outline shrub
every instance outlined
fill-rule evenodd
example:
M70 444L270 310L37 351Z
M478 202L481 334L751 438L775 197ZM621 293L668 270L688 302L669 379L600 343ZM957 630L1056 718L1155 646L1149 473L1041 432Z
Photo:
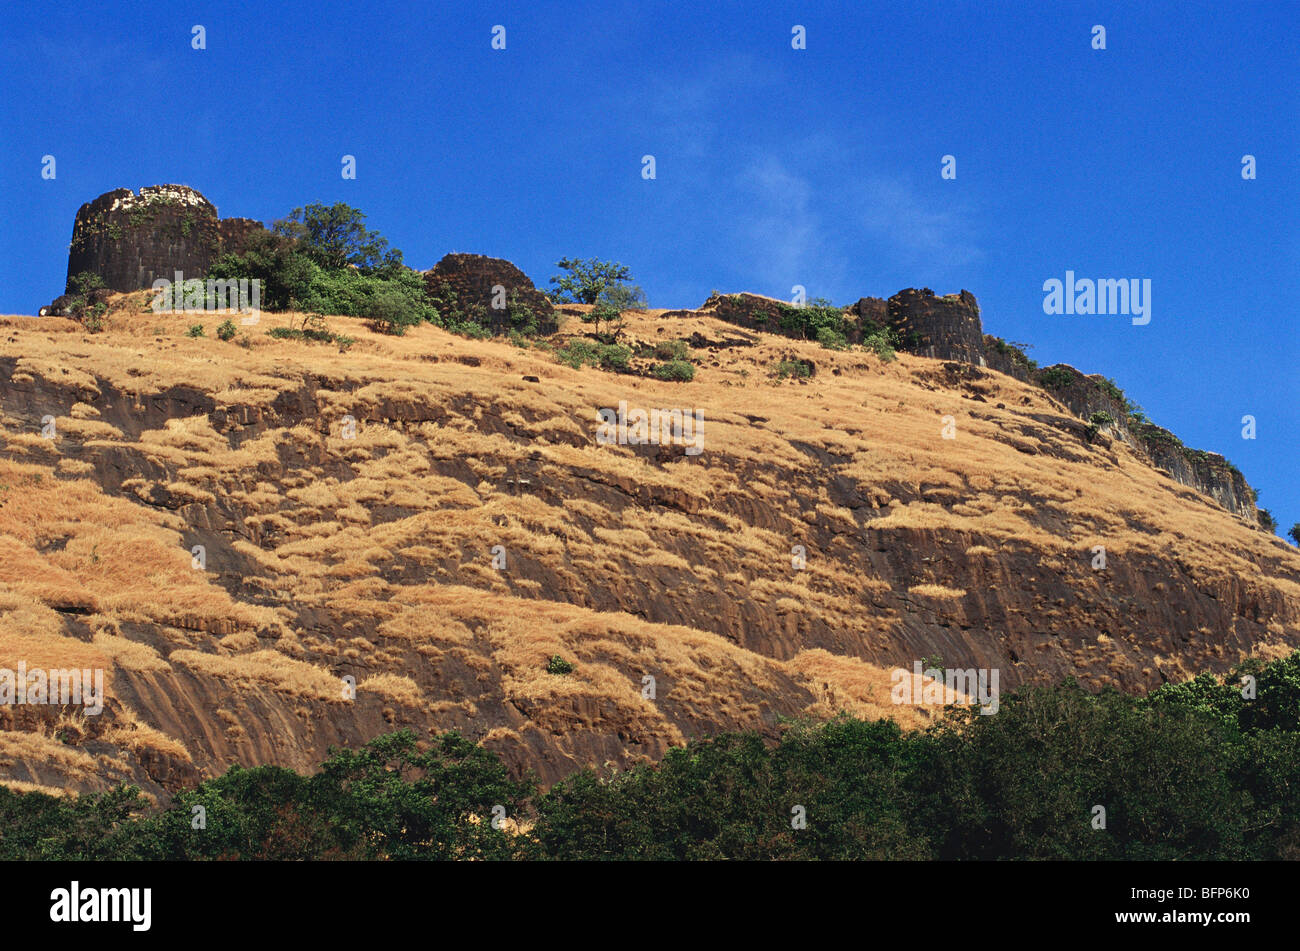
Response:
M607 332L612 330L615 338L621 330L623 322L619 309L606 301L602 300L596 303L590 312L582 315L581 319L585 323L595 323L597 336L601 336L601 323L605 324Z
M685 360L674 360L664 363L656 364L651 371L657 378L670 381L689 381L693 379L695 372L695 366Z
M1288 537L1300 547L1300 523L1295 523L1288 531Z
M69 280L69 293L84 300L94 291L104 287L104 281L98 274L88 271L82 271Z
M688 343L684 340L676 339L657 343L654 348L653 353L655 358L667 361L690 361L691 353Z
M628 369L632 353L631 349L625 345L613 344L608 344L598 347L598 356L600 364L603 368L622 372Z
M828 326L823 326L817 333L817 339L819 344L826 349L841 351L848 349L848 343L844 334Z
M1028 351L1033 348L1032 344L1015 341L1007 341L994 335L986 334L984 338L986 346L1000 354L1008 356L1012 363L1020 365L1032 373L1038 369L1038 362L1028 356Z
M780 304L777 317L778 326L783 334L804 339L818 339L822 330L828 329L841 336L845 336L849 326L842 308L835 308L828 299L818 298L804 305Z
M103 317L107 310L107 305L101 301L91 306L84 314L83 323L88 332L93 333L98 333L102 332L104 328Z
M559 675L566 675L574 671L574 665L557 654L550 657L546 668L548 673Z
M1260 526L1270 533L1276 533L1278 524L1275 518L1268 509L1260 508L1257 511Z
M889 331L879 331L865 337L862 343L863 348L874 353L884 362L893 362L896 358L896 352L894 342L894 337Z
M345 349L354 342L352 338L348 337L337 336L329 331L324 322L323 316L318 314L305 314L299 327L285 326L278 326L268 330L266 334L277 339L293 339L303 341L328 342L339 342L341 346L346 341Z
M227 319L219 325L216 332L218 338L223 341L228 341L232 339L236 336L237 330L236 326L232 320Z
M1107 411L1102 410L1092 413L1089 419L1090 423L1098 427L1113 425L1115 421L1114 417Z
M777 379L796 378L806 378L811 376L811 368L807 362L800 360L782 359L775 367L774 372Z
M97 334L103 330L103 315L108 308L102 301L91 306L90 301L94 291L104 288L104 283L100 275L84 270L71 278L68 283L68 292L71 298L68 302L67 309L69 316L76 320L82 321L88 331Z
M247 240L242 253L222 255L208 270L208 277L218 279L246 279L259 281L261 306L268 311L285 310L310 297L312 281L320 276L320 269L301 249L294 240L285 235L265 231L252 233Z
M371 300L368 308L372 326L376 329L386 333L399 336L403 335L408 327L420 323L423 317L418 301L408 290L397 284L387 284L371 288Z
M1127 406L1128 401L1124 393L1113 379L1106 378L1100 381L1096 381L1095 385L1117 403L1121 405Z
M578 370L585 365L597 366L606 369L622 372L628 369L632 355L631 349L625 345L596 343L586 340L577 339L569 341L566 346L555 351L555 355L559 361Z
M1070 371L1062 367L1049 367L1038 374L1037 383L1044 388L1055 389L1060 389L1070 386L1074 381L1075 377Z
M205 336L203 324L192 324L187 331L187 336L191 338L199 338Z

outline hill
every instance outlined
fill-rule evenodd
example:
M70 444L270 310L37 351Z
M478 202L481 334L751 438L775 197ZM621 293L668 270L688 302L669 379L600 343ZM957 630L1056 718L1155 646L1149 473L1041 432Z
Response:
M654 347L685 340L698 366L689 383L562 363L554 352L582 333L578 305L546 346L463 338L424 323L395 338L340 316L323 321L350 345L270 337L268 328L301 324L305 315L267 314L229 341L186 335L199 316L148 312L148 291L112 295L101 334L65 318L0 317L0 666L104 667L109 697L100 717L56 706L0 706L0 775L14 788L100 790L126 778L157 798L235 762L315 769L331 743L357 744L401 726L425 735L455 728L548 783L583 765L656 759L687 738L738 728L774 733L782 716L894 716L911 728L929 722L938 709L890 703L890 670L936 656L948 667L999 669L1003 689L1066 678L1136 693L1253 655L1278 657L1300 645L1300 554L1212 496L1175 480L1122 434L1091 426L1046 388L989 367L903 353L890 363L865 350L837 351L723 320L715 310L629 312L624 336L637 370ZM600 410L624 407L701 419L696 446L599 442Z

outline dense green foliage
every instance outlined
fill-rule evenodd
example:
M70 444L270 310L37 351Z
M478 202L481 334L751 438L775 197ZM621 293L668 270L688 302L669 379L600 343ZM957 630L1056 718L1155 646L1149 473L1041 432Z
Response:
M651 373L660 380L686 382L693 380L695 373L695 366L687 360L672 360L656 364L651 368Z
M1074 380L1074 375L1062 367L1049 367L1039 372L1036 381L1041 387L1052 389L1058 389L1070 386Z
M653 348L652 353L655 358L666 361L691 361L692 353L688 342L680 338L656 343Z
M574 668L573 664L557 654L550 657L547 666L547 672L556 675L566 675L573 672Z
M798 379L807 378L812 375L812 368L808 362L797 359L781 359L773 368L773 375L779 379L794 378Z
M356 751L335 751L314 777L272 767L232 770L178 795L164 811L150 813L136 789L61 798L0 788L0 859L556 858L561 859L1300 859L1300 656L1264 663L1252 659L1224 679L1206 674L1135 699L1112 690L1090 695L1072 682L1003 696L996 715L957 708L927 731L904 733L891 721L867 722L843 716L826 723L795 722L775 745L754 734L728 734L670 750L661 762L612 773L583 770L539 796L532 781L512 781L496 756L452 732L420 745L409 730L378 738ZM493 817L523 820L525 833L493 828ZM573 665L555 656L547 669L568 674Z
M69 298L66 303L67 312L70 317L83 323L89 332L98 333L103 331L103 316L108 306L102 301L91 303L94 291L104 288L104 281L99 275L88 271L83 271L72 277L69 283Z
M838 351L847 350L849 345L845 336L842 332L836 330L831 327L825 326L817 331L817 341L823 348Z
M606 262L593 258L584 260L563 258L556 266L566 273L555 275L550 279L554 289L549 293L553 300L572 303L593 304L603 301L619 309L632 309L644 303L644 295L639 288L625 286L630 279L630 273L627 267L616 262Z
M834 306L830 301L823 298L818 298L803 305L780 304L777 320L782 334L794 337L820 340L823 331L829 331L834 337L845 338L852 326L843 309Z
M892 330L879 330L864 337L862 344L863 348L874 353L884 362L893 362L896 358L896 348L898 342L896 333Z
M365 215L359 210L339 201L331 206L315 203L293 210L287 219L275 223L275 231L296 241L309 258L325 270L340 270L351 266L367 274L381 270L394 271L402 265L401 251L389 248L387 239L365 227Z
M626 345L599 343L583 339L572 339L563 347L555 351L556 358L561 362L576 369L589 365L619 372L628 371L633 351Z
M479 338L500 334L534 335L540 332L539 317L512 295L505 308L493 312L484 304L470 306L456 300L452 290L437 298L431 298L424 275L403 265L400 251L389 248L386 238L364 227L364 214L342 202L329 207L317 203L294 211L288 219L277 223L274 231L252 234L239 254L225 254L210 267L209 278L260 280L262 307L270 312L289 310L365 318L378 330L397 335L422 322L433 323L455 333Z

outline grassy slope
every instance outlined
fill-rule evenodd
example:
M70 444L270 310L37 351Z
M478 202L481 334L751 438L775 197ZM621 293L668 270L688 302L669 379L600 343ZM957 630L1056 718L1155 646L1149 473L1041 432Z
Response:
M398 339L374 334L350 318L328 322L358 340L350 350L265 337L285 316L268 314L237 343L184 336L195 316L140 313L149 295L120 296L102 335L63 320L0 317L0 666L106 666L111 703L99 719L55 708L0 708L0 775L15 784L101 788L127 776L156 794L237 760L313 768L328 742L357 742L397 725L464 730L549 780L582 763L656 756L688 735L846 709L922 726L932 711L890 704L888 669L938 652L948 665L1001 667L1004 686L1067 675L1132 690L1300 644L1300 554L1142 463L1121 443L1087 443L1074 419L1042 391L994 373L953 374L938 362L904 355L896 362L748 333L705 316L636 315L626 329L632 342L693 336L731 346L697 346L697 379L687 385L562 366L543 354L498 341L467 341L426 325ZM595 443L596 407L702 409L705 452L697 458ZM815 361L817 376L805 383L771 379L772 364L789 356ZM568 677L545 673L546 659L557 652L578 665ZM1107 547L1108 572L1090 570L1092 546ZM207 570L191 568L191 545L206 545ZM792 546L807 548L807 570L791 570ZM43 415L56 416L57 440L40 437ZM357 700L342 699L341 676L357 679ZM492 568L492 545L506 547L507 570ZM341 437L343 415L358 420L355 440ZM656 677L657 698L642 698L644 675ZM957 439L942 439L943 416L954 417Z

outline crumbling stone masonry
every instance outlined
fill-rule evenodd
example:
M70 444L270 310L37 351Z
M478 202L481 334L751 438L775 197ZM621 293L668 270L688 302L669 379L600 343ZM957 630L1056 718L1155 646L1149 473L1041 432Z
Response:
M196 190L182 185L143 186L138 195L125 188L111 191L80 207L76 216L70 248L65 291L71 290L71 278L85 271L99 275L109 290L125 292L151 287L155 279L173 279L176 271L181 271L187 279L204 277L211 264L223 253L241 251L249 235L264 228L261 222L242 218L220 219L214 206Z

